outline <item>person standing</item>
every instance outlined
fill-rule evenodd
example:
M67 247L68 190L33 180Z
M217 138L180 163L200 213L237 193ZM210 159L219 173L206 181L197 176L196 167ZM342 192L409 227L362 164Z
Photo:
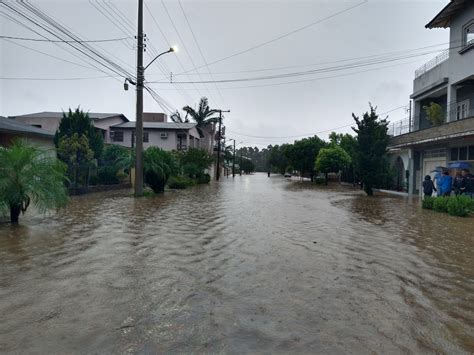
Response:
M460 195L464 193L464 189L462 187L464 180L464 179L460 172L457 172L455 177L454 180L453 185L454 191L456 196Z
M430 175L426 175L424 180L423 183L423 190L424 196L425 198L430 197L432 196L433 192L433 191L437 191L436 187L435 187Z
M442 183L443 177L442 172L438 171L436 171L434 179L435 180L438 194L438 196L442 196Z
M471 197L472 198L474 194L474 177L470 172L468 169L463 169L461 173L462 175L462 180L460 189L462 194L464 194Z
M452 189L453 182L453 178L449 175L449 170L448 172L447 170L443 172L443 174L441 182L441 195L444 196L450 196Z

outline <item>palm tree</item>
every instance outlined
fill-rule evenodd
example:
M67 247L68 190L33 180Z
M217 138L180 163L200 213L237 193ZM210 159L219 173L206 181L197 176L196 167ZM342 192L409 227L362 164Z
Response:
M49 157L45 152L38 148L26 144L20 140L16 140L10 148L0 148L0 208L3 212L10 211L10 219L12 224L17 224L19 220L19 216L21 212L25 212L32 202L40 212L44 212L49 209L58 208L66 204L68 197L65 185L66 177L65 178L66 166L55 157Z
M197 111L191 107L187 106L183 107L183 110L197 123L196 127L201 137L204 137L204 131L208 131L211 126L211 143L210 152L212 155L213 151L215 132L215 124L219 118L214 115L220 111L213 109L209 108L208 100L206 97L202 97L200 101L198 110Z

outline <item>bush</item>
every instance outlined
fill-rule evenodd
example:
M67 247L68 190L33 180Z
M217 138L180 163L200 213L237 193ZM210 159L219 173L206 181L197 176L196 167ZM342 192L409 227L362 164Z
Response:
M434 202L436 199L436 197L425 197L422 202L422 208L427 209L433 209Z
M194 181L186 177L182 176L172 176L168 181L168 187L171 189L184 189L189 186L193 186L195 184Z
M115 167L113 166L102 166L98 168L98 170L97 177L100 184L108 185L109 184L118 184L119 180L117 176L117 171Z
M320 185L325 184L325 178L320 176L316 176L314 180L316 184Z
M458 196L454 197L449 197L447 204L447 211L449 215L456 216L465 217L470 215L474 210L474 200L469 197L465 196Z
M197 177L196 182L198 184L206 184L210 182L211 178L209 174L202 174Z
M444 197L440 196L435 198L433 204L433 210L437 212L442 212L446 213L448 212L448 208L447 205L450 198L448 197Z
M170 176L176 173L178 169L176 160L172 154L157 147L148 147L143 154L144 160L144 178L145 182L155 193L164 192L164 188Z

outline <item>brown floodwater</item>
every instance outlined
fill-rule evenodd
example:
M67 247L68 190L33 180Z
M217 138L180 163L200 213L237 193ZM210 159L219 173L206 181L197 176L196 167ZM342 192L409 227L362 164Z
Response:
M324 188L265 174L254 174L177 192L168 192L163 196L133 199L128 191L100 193L72 198L67 208L47 216L28 214L22 218L20 227L0 224L0 352L49 354L82 353L273 353L286 352L309 353L425 353L466 354L474 352L474 218L458 218L420 209L418 200L387 196L366 197L360 191L342 187Z

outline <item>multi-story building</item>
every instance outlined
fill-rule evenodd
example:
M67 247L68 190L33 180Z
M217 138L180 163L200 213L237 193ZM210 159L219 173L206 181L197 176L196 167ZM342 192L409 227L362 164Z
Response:
M474 0L451 0L425 27L429 29L442 28L450 28L450 43L448 49L424 65L416 71L411 98L414 104L414 113L409 122L395 123L389 148L397 174L398 188L407 190L411 194L419 194L423 178L439 166L445 167L455 161L460 161L474 163ZM425 110L432 102L442 107L441 123L433 122Z

